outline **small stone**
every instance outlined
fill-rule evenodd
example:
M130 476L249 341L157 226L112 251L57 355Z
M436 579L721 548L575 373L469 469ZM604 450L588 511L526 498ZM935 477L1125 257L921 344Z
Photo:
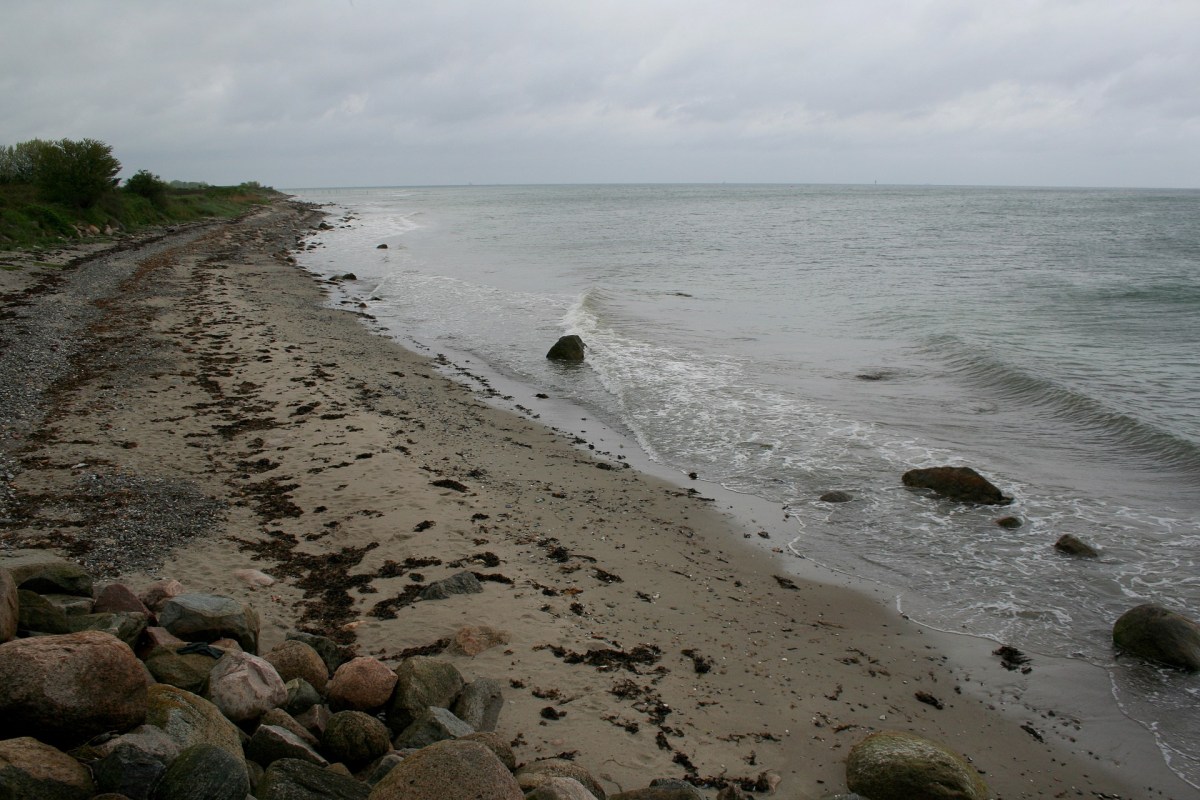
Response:
M995 524L1006 529L1017 529L1023 526L1023 522L1019 517L1013 516L1005 516L995 520Z
M838 490L823 493L819 498L820 501L828 503L845 503L854 500L853 495L847 492Z
M232 571L233 576L252 587L268 587L272 585L277 581L271 576L256 569L240 569Z
M431 583L419 594L420 600L444 600L456 595L481 593L484 589L473 573L465 571L455 574L448 578Z
M453 637L448 652L455 655L475 656L494 647L508 644L511 639L510 633L487 626L467 626L458 630Z

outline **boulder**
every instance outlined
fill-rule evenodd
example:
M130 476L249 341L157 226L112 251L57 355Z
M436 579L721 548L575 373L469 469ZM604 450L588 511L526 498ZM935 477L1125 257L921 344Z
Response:
M58 593L38 593L41 598L61 610L67 617L71 617L90 614L94 609L94 600L89 597Z
M870 735L852 748L847 760L847 786L851 791L876 800L909 800L920 797L936 798L948 800L986 800L990 796L988 788L976 770L960 756L939 743L905 732L881 731Z
M139 594L139 600L151 611L157 613L167 601L177 596L185 594L185 588L179 581L172 579L164 579L150 584L144 591Z
M1054 548L1058 551L1068 555L1089 558L1095 558L1099 556L1099 551L1089 544L1082 540L1071 534L1064 534L1054 543Z
M283 681L273 667L263 659L248 653L229 651L217 662L210 673L206 697L217 706L228 719L239 723L256 719L270 709L283 705L287 699L287 691Z
M148 703L146 723L162 730L181 750L199 744L217 745L240 759L243 755L239 730L232 722L225 718L214 704L195 694L164 684L154 684L147 689Z
M285 636L287 640L299 641L312 647L326 663L327 673L331 675L336 672L339 667L353 658L353 654L349 649L338 644L327 637L301 632L292 632Z
M266 712L260 719L260 725L272 725L283 728L294 734L311 747L315 749L320 747L320 740L309 731L293 717L281 708L275 708Z
M332 714L328 706L323 704L315 704L301 714L295 715L295 719L311 733L318 738L323 735L326 726Z
M449 654L456 655L475 656L491 648L509 643L511 638L510 633L487 626L467 626L458 630L454 635L448 649Z
M1009 505L1013 499L1002 494L1000 490L974 470L968 467L957 467L943 466L925 469L914 469L903 474L902 479L905 486L928 489L939 495L954 500L971 503L993 505Z
M394 731L401 730L409 725L417 713L434 706L449 710L465 685L461 674L452 664L429 657L417 656L404 660L395 670L397 679L388 712L388 725Z
M369 796L369 800L428 800L433 797L442 800L523 800L524 794L513 776L488 748L476 742L458 741L444 741L424 748L403 760L386 774L375 786Z
M998 526L1007 529L1017 529L1023 526L1023 522L1019 517L1010 515L996 519L995 522Z
M371 711L381 708L389 702L398 681L398 674L374 657L357 657L338 667L326 688L329 704L335 709Z
M494 679L480 678L466 685L455 702L453 709L454 714L477 731L495 731L504 703L501 684Z
M1143 604L1124 613L1116 622L1113 629L1113 641L1118 648L1126 653L1191 672L1200 671L1200 626L1193 620L1183 615L1154 604Z
M59 593L91 598L93 594L93 581L90 575L79 565L44 551L24 551L13 555L0 557L0 567L7 569L17 587L41 594Z
M578 335L567 335L559 338L546 354L547 359L571 362L584 362L586 345Z
M317 651L309 645L297 640L286 640L280 643L264 656L265 660L272 664L282 679L286 682L296 678L301 678L308 682L318 692L324 692L329 673L325 662Z
M168 764L177 757L181 749L164 731L150 724L144 724L124 734L111 738L90 747L98 758L104 758L119 746L127 746L152 756L164 764Z
M147 677L143 666L128 646L109 634L97 632L79 633L15 640L0 645L0 736L32 735L50 744L75 744L107 731L124 731L143 723L147 712Z
M419 595L421 600L443 600L455 595L481 593L483 589L479 581L472 572L463 571L444 579L430 583Z
M207 687L209 675L218 661L206 652L188 652L189 644L170 646L159 646L150 651L143 660L147 668L156 681L174 686L196 694L203 694Z
M572 778L553 777L547 779L531 792L526 794L525 800L596 800L595 796L590 792L578 781Z
M847 492L838 490L823 493L819 498L820 501L828 503L843 503L853 501L853 495Z
M511 745L507 738L494 731L478 731L458 738L463 741L476 741L488 747L510 771L514 771L516 767L516 757Z
M304 761L287 758L273 761L257 784L255 797L259 800L366 800L370 792L370 786L348 777Z
M602 786L585 768L574 762L557 758L551 758L532 762L520 768L515 774L519 786L526 792L534 790L543 782L550 778L557 777L573 778L578 781L599 800L606 800L607 796Z
M149 609L130 588L120 583L113 583L104 587L97 596L92 611L96 613L120 612L141 613L148 618L152 615Z
M0 741L0 796L8 800L86 800L94 795L96 791L89 770L74 759L58 750L31 737L27 736Z
M155 789L167 768L163 760L129 742L123 742L115 747L104 757L91 765L91 771L99 791L121 794L132 800L151 800Z
M18 592L16 584L11 575L6 569L0 568L0 643L8 641L17 635L19 617Z
M393 768L403 761L403 756L395 751L391 751L375 761L364 770L361 774L365 783L371 786L378 784Z
M395 739L393 744L396 749L415 748L422 748L439 741L461 737L475 732L472 727L460 719L447 709L439 707L429 707L416 713L411 722Z
M249 779L243 762L221 747L207 744L197 744L183 750L175 761L168 768L159 785L155 800L244 800L250 792Z
M293 716L302 713L317 704L321 702L321 696L309 683L301 678L295 678L286 682L287 698L282 708Z
M18 628L23 631L53 634L71 633L70 624L63 609L46 598L34 592L21 589L17 591L18 601Z
M211 642L227 636L237 641L244 651L256 654L259 631L259 620L256 612L249 606L225 596L208 594L182 594L165 601L158 612L160 626L167 628L171 633L187 641L200 641Z
M265 767L277 760L286 758L306 761L322 767L328 766L329 762L299 736L284 727L267 724L259 724L245 749L246 756L251 760Z
M120 612L83 614L68 617L68 624L72 632L89 631L99 631L111 634L131 647L137 643L142 633L147 628L148 616L142 613Z
M655 780L650 787L627 791L609 796L609 800L706 800L705 795L695 787L685 781L675 780L667 781Z
M334 761L343 763L352 769L360 769L388 752L392 749L389 732L386 725L376 718L360 711L341 711L331 716L327 723L321 739L324 752Z

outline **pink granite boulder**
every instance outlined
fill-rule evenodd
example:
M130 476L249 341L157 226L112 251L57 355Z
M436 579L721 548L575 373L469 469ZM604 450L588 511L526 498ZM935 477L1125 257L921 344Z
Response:
M357 657L339 667L327 685L327 695L330 705L336 710L372 711L385 705L391 697L398 680L396 673L381 662L371 657Z
M274 668L264 659L242 652L231 651L226 653L216 664L210 672L206 696L228 719L239 723L257 719L271 709L281 705L287 700L287 691L284 682Z
M111 634L95 631L16 640L0 645L0 737L30 735L54 745L78 744L102 732L128 730L142 723L147 713L147 676L144 668L129 647Z

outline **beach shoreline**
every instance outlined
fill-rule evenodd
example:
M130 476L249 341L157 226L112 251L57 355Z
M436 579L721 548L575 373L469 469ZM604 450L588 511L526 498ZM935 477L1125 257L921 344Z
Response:
M472 656L440 652L469 677L492 677L506 684L500 727L522 762L570 751L612 791L643 786L657 777L690 777L703 784L776 773L781 797L816 797L845 790L845 753L871 730L904 729L945 742L971 759L999 797L1107 796L1187 798L1197 794L1162 765L1149 734L1129 744L1133 763L1111 764L1086 754L1087 735L1053 734L1076 723L1038 719L1039 742L1009 708L989 708L989 696L1019 703L1040 674L1009 676L980 654L980 642L960 648L903 618L881 593L818 582L798 565L785 572L748 518L688 493L687 487L594 453L572 436L496 407L438 370L436 362L370 330L360 311L338 309L327 299L335 283L302 270L289 255L320 221L317 209L282 202L238 222L217 225L146 257L131 250L129 276L92 321L72 375L49 386L47 416L20 440L6 434L2 450L21 465L7 486L14 494L0 547L52 547L138 587L161 575L252 602L263 616L263 651L297 625L347 640L393 665L401 653L432 649L466 625L503 631L508 641ZM218 504L204 530L182 532L162 553L145 551L130 520L157 502L205 507L205 499ZM484 573L483 593L413 603L411 588L465 570ZM623 653L616 666L569 663L569 656L598 650ZM239 568L261 569L279 579L271 587L252 588L232 574ZM103 528L111 542L88 542L87 526ZM31 294L21 315L50 295Z

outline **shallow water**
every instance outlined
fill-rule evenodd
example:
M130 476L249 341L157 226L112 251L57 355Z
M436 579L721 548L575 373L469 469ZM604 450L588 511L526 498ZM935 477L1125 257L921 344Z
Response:
M354 273L372 314L398 334L432 347L470 354L517 381L579 404L636 440L654 461L787 506L794 532L793 551L839 571L895 588L910 615L935 627L981 635L1041 653L1082 659L1109 669L1121 708L1155 731L1176 772L1200 784L1200 679L1114 659L1109 637L1112 621L1127 608L1147 600L1200 615L1200 213L1200 192L1167 191L795 186L547 186L313 190L300 196L353 209L355 221L318 237L325 247L305 255L313 269ZM929 499L901 487L903 470L942 463L973 465L1017 499L1009 508L974 508ZM584 368L565 367L544 360L545 349L562 333L579 333L590 348ZM1066 532L1099 546L1101 559L1066 559L1050 546ZM830 488L847 490L855 501L832 505L815 499ZM1026 521L1014 531L993 523L1007 513Z

